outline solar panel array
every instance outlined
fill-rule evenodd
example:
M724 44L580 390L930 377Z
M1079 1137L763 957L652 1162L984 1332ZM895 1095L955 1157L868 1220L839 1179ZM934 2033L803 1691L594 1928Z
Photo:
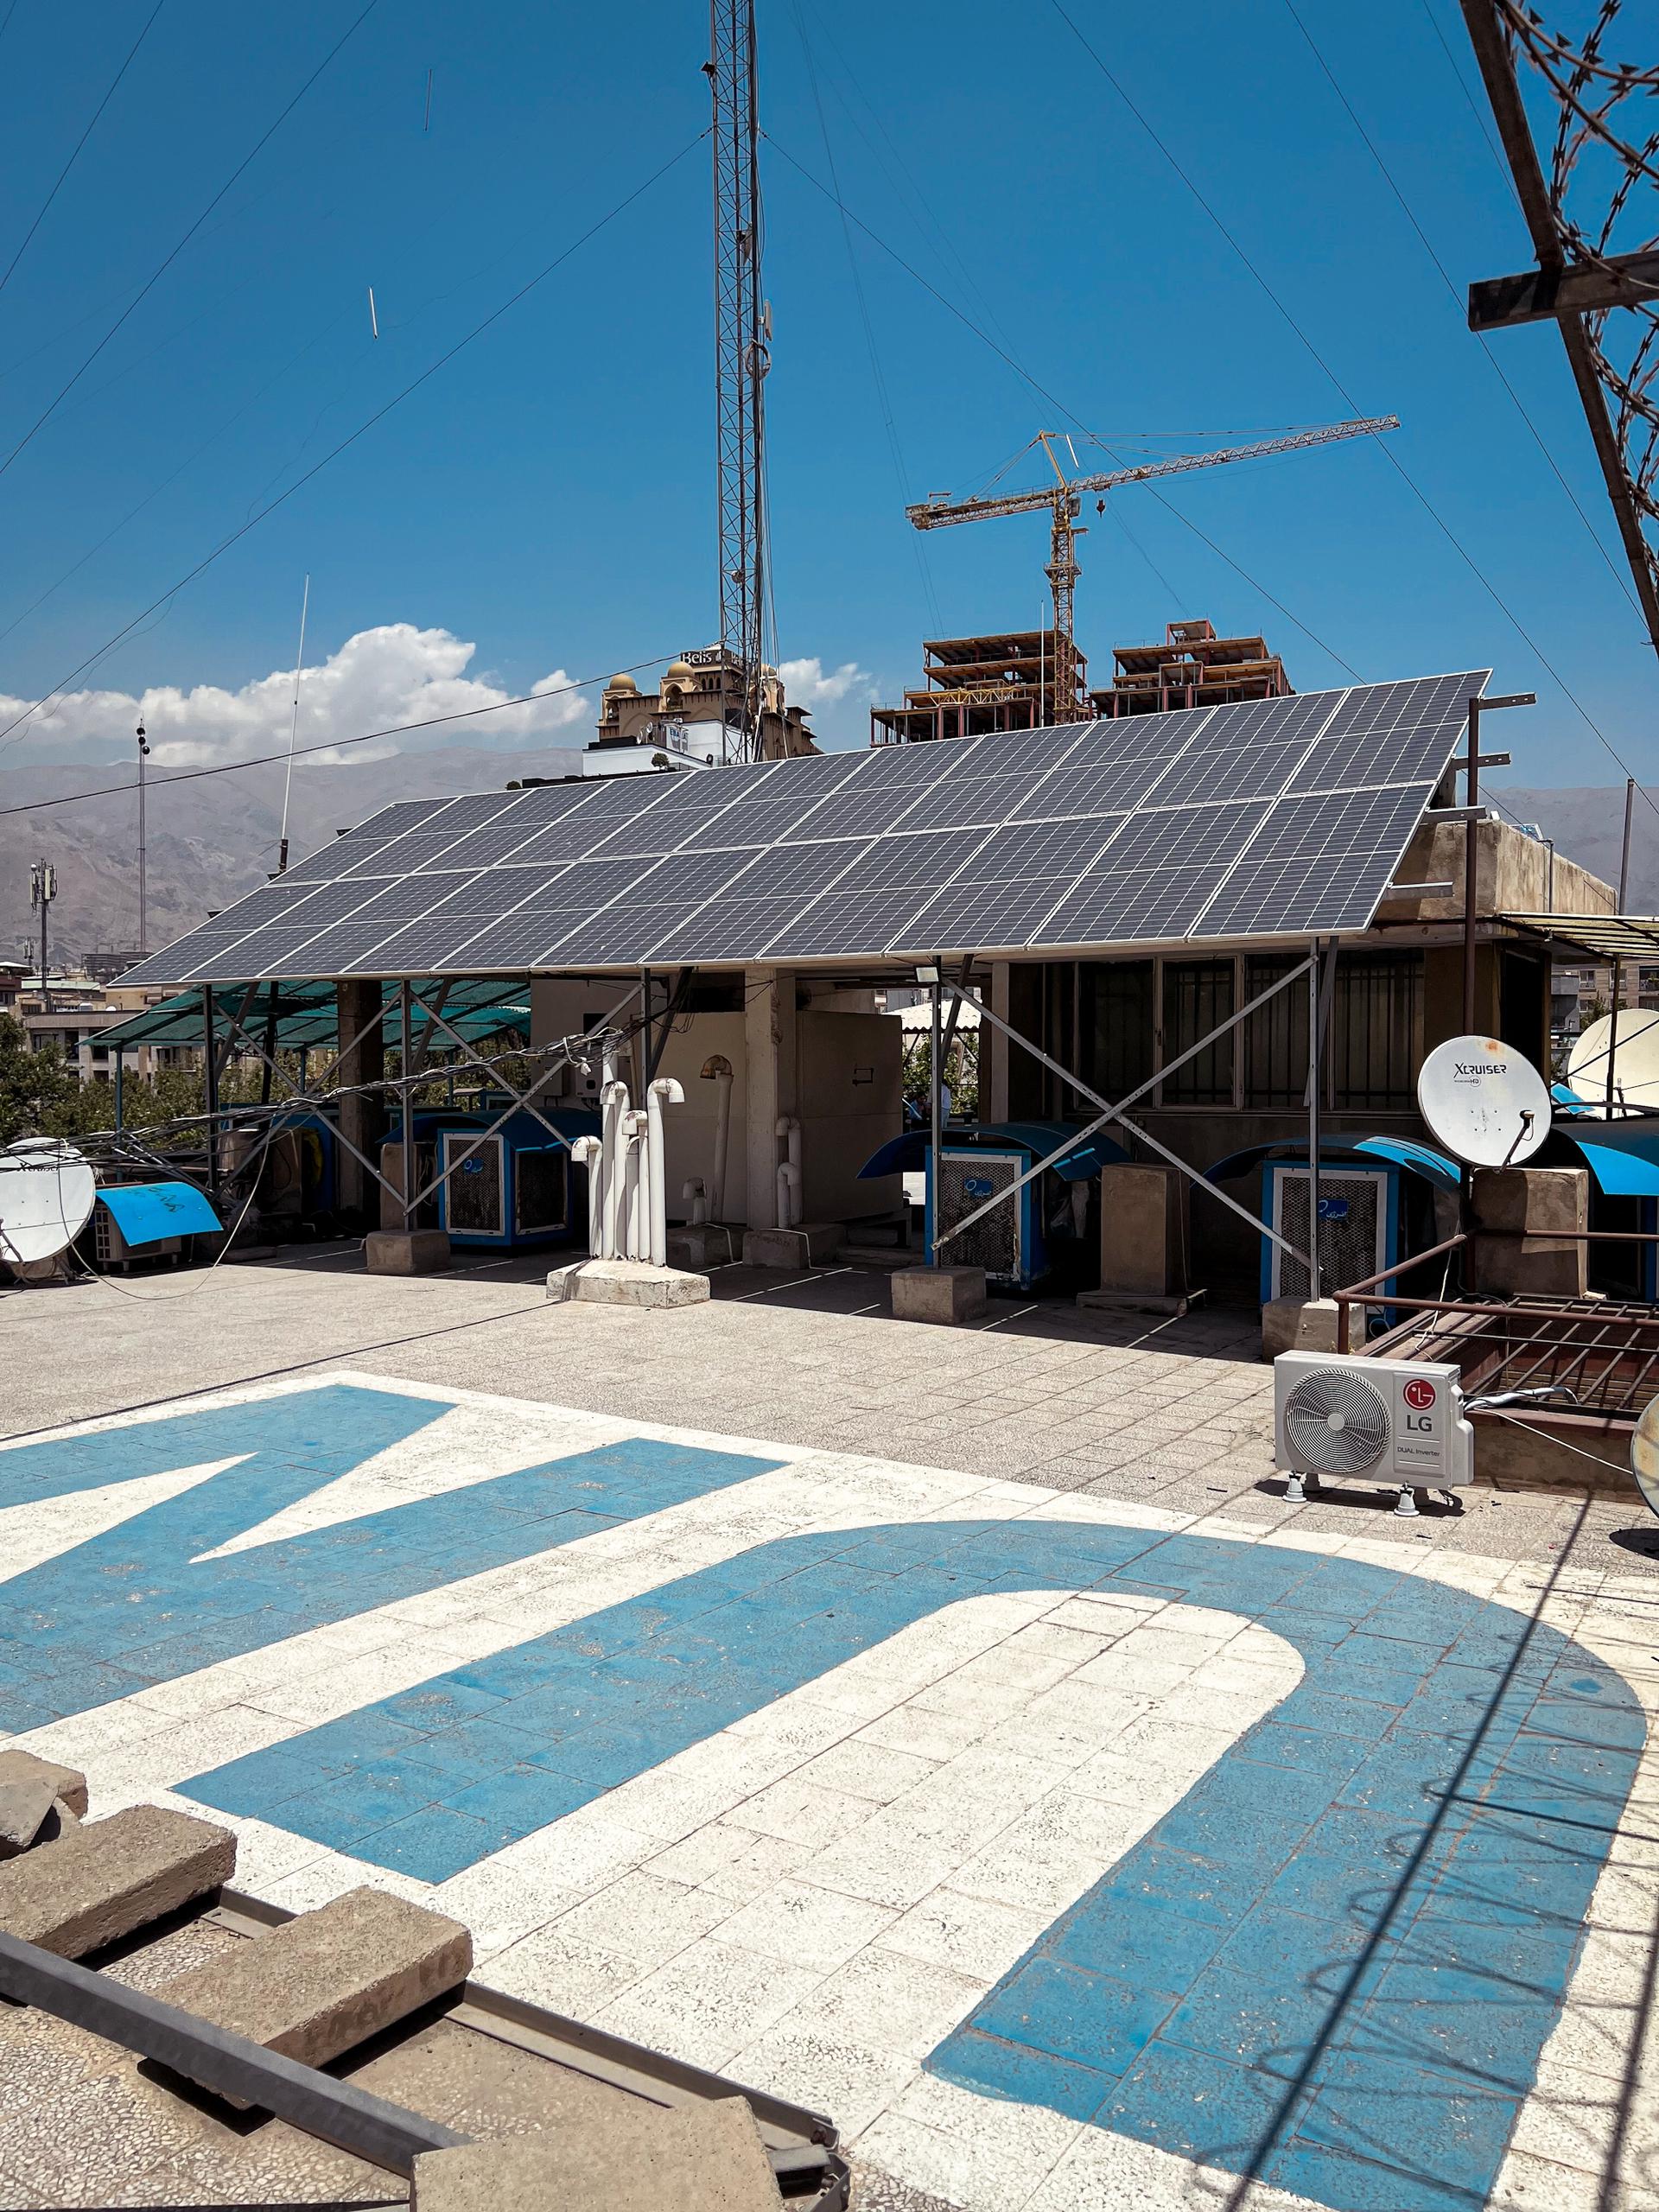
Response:
M130 972L126 982L175 984L834 960L1349 933L1366 928L1465 728L1468 701L1487 680L1478 671L1047 729L702 772L616 778L394 804Z

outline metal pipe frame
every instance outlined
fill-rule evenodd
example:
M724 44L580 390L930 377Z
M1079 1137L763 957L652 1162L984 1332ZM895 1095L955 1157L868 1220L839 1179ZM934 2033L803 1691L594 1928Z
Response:
M1319 969L1317 950L1147 1080L1117 1105L1112 1105L981 1001L979 1015L1102 1109L1099 1116L944 1234L931 1238L929 1249L934 1265L938 1250L1068 1155L1109 1122L1118 1122L1263 1236L1306 1267L1309 1257L1249 1212L1197 1168L1183 1160L1128 1117L1127 1109L1160 1085L1164 1080L1304 975L1313 978ZM944 987L959 999L965 995L960 986L944 980Z
M419 2154L464 2145L472 2139L165 2002L0 1931L0 1992L162 2065L222 2097L238 2099L381 2169L410 2177Z

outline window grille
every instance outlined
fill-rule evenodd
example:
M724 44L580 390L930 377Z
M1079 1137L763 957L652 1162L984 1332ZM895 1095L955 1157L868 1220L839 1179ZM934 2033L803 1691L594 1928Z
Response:
M1339 955L1333 1008L1332 1052L1334 1103L1338 1108L1389 1111L1409 1110L1414 1103L1414 1071L1421 1060L1424 967L1421 953Z
M1243 1024L1244 1043L1244 1104L1249 1109L1301 1109L1306 1102L1308 1033L1308 982L1306 976L1282 990ZM1269 957L1246 959L1244 995L1248 1003L1297 964L1294 958Z
M1230 959L1165 963L1163 997L1163 1059L1166 1065L1235 1011L1235 963ZM1165 1105L1230 1105L1233 1101L1233 1031L1215 1040L1163 1082L1161 1100Z

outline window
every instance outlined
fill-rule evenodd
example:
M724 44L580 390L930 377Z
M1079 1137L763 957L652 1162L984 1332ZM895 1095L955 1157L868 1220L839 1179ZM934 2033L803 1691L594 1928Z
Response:
M1243 1024L1244 1061L1244 1103L1247 1107L1301 1109L1306 1102L1308 1034L1308 981L1305 976L1287 987ZM1245 963L1244 999L1248 1003L1298 964L1293 957L1249 957Z
M1235 963L1230 959L1165 963L1163 998L1163 1064L1167 1066L1235 1011ZM1231 1105L1233 1098L1233 1033L1230 1032L1202 1050L1163 1082L1162 1102L1165 1105Z
M1081 963L1080 971L1080 1072L1096 1090L1116 1103L1148 1080L1154 1067L1154 969L1151 961ZM1078 1104L1091 1115L1095 1109L1079 1098Z
M1414 1071L1421 1058L1424 966L1419 953L1339 956L1332 1017L1332 1058L1334 1103L1338 1108L1392 1111L1410 1110L1414 1102Z

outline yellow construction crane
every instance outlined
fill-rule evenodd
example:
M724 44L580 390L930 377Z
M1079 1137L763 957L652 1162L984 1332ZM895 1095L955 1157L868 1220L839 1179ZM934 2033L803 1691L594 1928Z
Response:
M1351 420L1205 453L1181 455L1105 473L1065 477L1052 448L1065 434L1041 432L1027 450L1041 445L1057 480L1054 485L954 500L941 493L906 509L907 518L918 530L929 530L975 520L1048 509L1052 512L1051 553L1046 573L1052 587L1054 616L1054 682L1056 721L1089 711L1079 693L1073 626L1074 591L1079 573L1075 541L1084 532L1077 524L1084 492L1102 494L1129 484L1390 431L1399 427L1397 416Z

